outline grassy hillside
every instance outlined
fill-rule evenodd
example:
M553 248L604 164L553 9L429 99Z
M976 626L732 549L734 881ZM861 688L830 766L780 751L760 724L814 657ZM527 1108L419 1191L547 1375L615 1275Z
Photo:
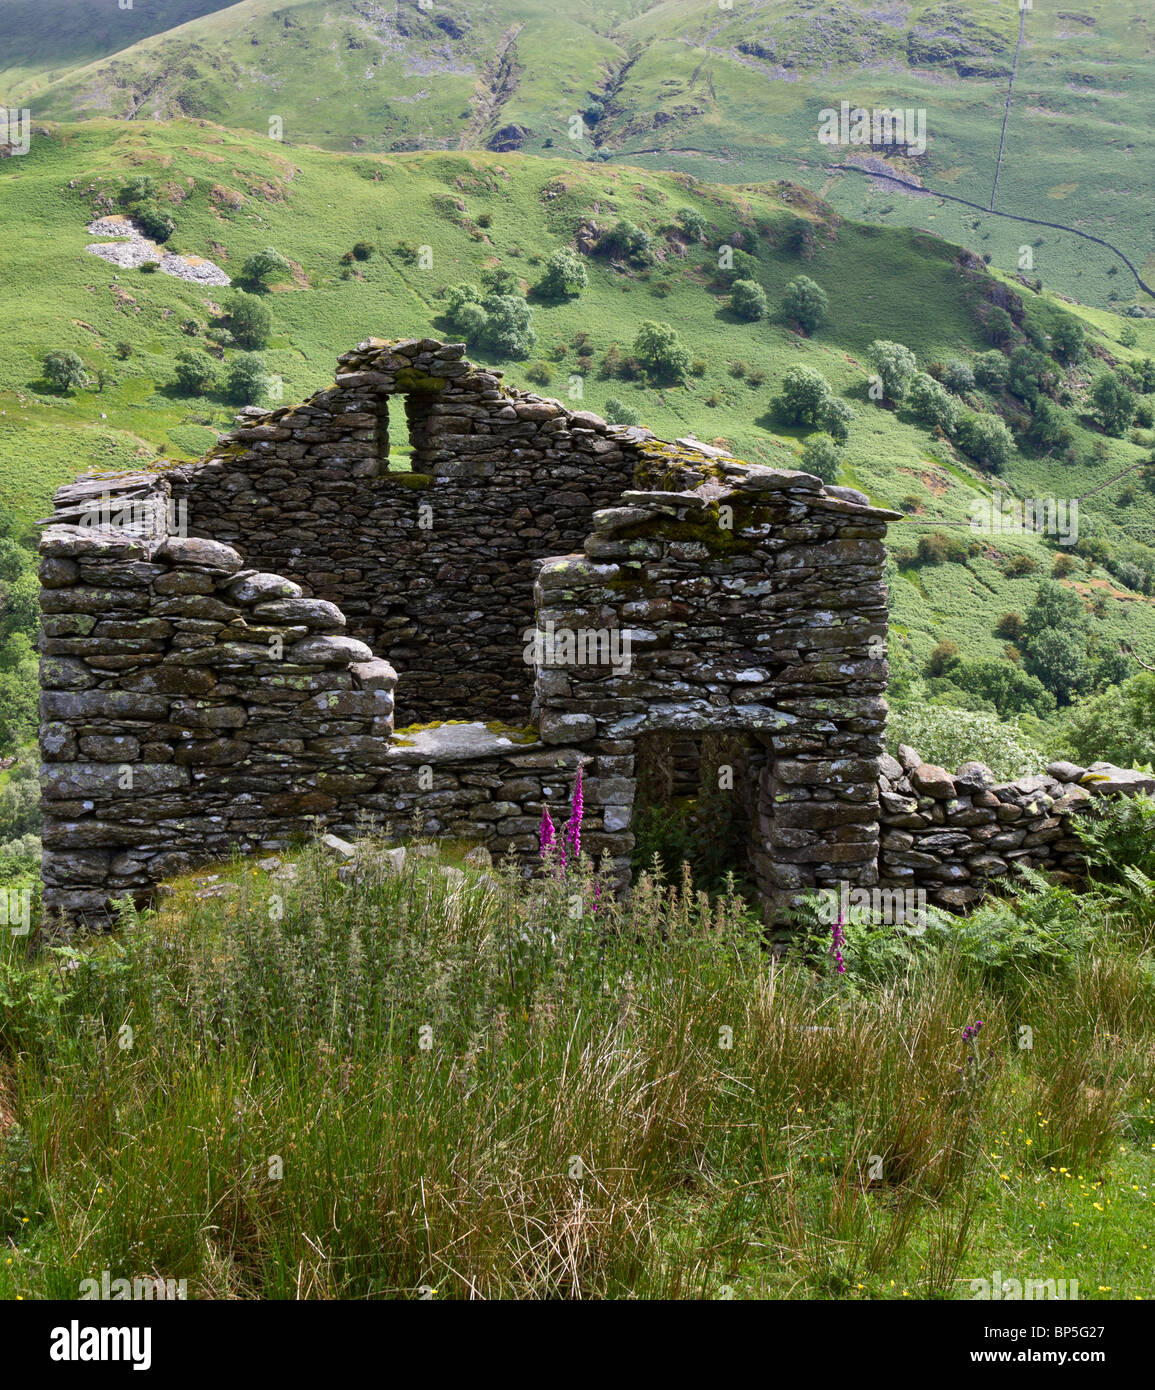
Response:
M708 186L678 175L509 155L436 153L352 157L299 149L193 122L143 126L98 121L38 134L29 156L0 165L0 204L11 272L0 290L0 317L9 327L0 355L0 503L31 519L44 514L53 488L86 468L200 455L231 422L236 409L219 397L182 397L172 386L177 352L206 343L230 292L112 266L85 251L88 219L115 206L115 194L130 175L152 174L177 228L167 248L209 257L234 275L247 255L272 244L290 260L293 273L267 296L274 333L265 358L284 400L297 399L329 383L336 354L365 336L446 335L444 290L500 264L514 271L530 294L537 342L528 359L503 363L510 379L599 411L615 396L661 435L721 438L749 459L797 467L804 428L782 424L770 407L786 369L797 362L815 366L855 412L840 479L911 515L891 536L899 553L946 523L964 537L974 497L1008 486L1021 497L1079 497L1150 456L1150 436L1106 438L1080 401L1097 362L1092 356L1070 373L1072 446L1066 463L1015 452L1000 483L905 412L882 408L869 399L867 347L877 337L904 341L925 365L989 349L981 319L999 282L960 261L957 249L926 234L847 223L797 188ZM904 566L894 586L896 632L917 665L943 637L976 656L1000 658L1005 644L993 631L1000 614L1025 608L1056 552L1042 537L998 537L964 563ZM592 222L603 229L622 215L651 233L656 253L649 267L591 255L587 291L562 304L533 296L547 256ZM672 324L699 365L680 387L607 379L600 366L612 343L629 354L638 323L649 318ZM1105 312L1083 311L1015 285L1031 316L1080 313L1091 351L1124 362L1155 353L1155 323L1129 323ZM1067 584L1098 585L1107 601L1096 621L1108 645L1128 635L1150 650L1155 634L1152 602L1083 558ZM1155 533L1155 496L1136 474L1130 491L1112 484L1083 504L1082 524L1140 544ZM718 246L740 240L773 311L761 323L738 320L715 276ZM808 339L776 313L785 284L802 272L826 287L830 320ZM94 384L65 395L42 379L41 358L53 348L80 354ZM689 206L708 223L699 244L675 226L675 213ZM378 246L372 260L343 266L341 258L359 238ZM800 225L810 228L808 259L787 248ZM1008 559L1027 554L1037 569L1007 574ZM432 248L431 269L410 260L415 244Z
M750 0L726 10L688 0L647 5L630 0L581 0L560 10L546 0L471 0L450 9L403 0L391 9L341 0L245 0L228 8L171 1L172 22L211 10L179 28L165 30L152 4L147 37L124 45L111 21L90 36L78 32L75 4L57 3L19 10L23 37L9 76L13 96L47 119L194 117L263 132L279 117L287 140L338 149L487 148L684 169L705 180L738 183L786 178L809 185L848 215L934 229L1014 270L1026 245L1044 282L1091 304L1151 303L1117 255L1065 231L1029 226L948 200L990 208L1020 14L1014 0L928 0L881 12L867 0L852 0L832 11L824 0ZM1148 286L1155 283L1155 206L1142 194L1155 128L1155 43L1146 0L1086 0L1076 12L1040 5L1026 13L994 210L1072 227L1109 240L1135 263ZM830 166L861 159L862 149L829 147L817 141L820 110L844 100L864 106L923 108L929 145L921 156L892 151L880 166L948 197L925 196Z
M4 45L0 55L0 77L7 99L15 105L43 86L65 76L71 69L104 59L148 38L228 7L230 0L143 0L138 4L94 4L89 0L0 0L0 22L3 26Z

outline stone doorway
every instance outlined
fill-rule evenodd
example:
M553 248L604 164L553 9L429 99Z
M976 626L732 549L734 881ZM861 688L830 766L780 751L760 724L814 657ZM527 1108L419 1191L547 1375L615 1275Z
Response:
M635 840L633 859L635 873L649 869L656 851L667 879L680 880L682 859L689 863L696 886L710 892L723 890L727 874L733 874L736 889L752 903L763 900L771 883L766 845L774 805L771 791L773 755L768 739L744 730L682 732L658 730L638 734L635 745L636 790L631 825Z

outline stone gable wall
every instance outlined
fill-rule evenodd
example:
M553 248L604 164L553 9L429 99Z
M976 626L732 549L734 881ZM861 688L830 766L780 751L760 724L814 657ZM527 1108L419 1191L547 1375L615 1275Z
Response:
M311 595L339 605L351 632L406 674L397 712L402 724L475 715L523 722L529 718L533 671L521 660L525 629L531 626L534 558L578 549L596 508L607 505L632 484L638 455L630 437L648 432L613 429L598 417L501 384L499 372L479 370L463 359L464 345L414 339L388 345L371 340L339 359L335 385L300 405L273 411L227 437L204 462L169 472L174 497L186 503L189 532L235 546L251 565L293 578ZM409 432L414 449L411 472L388 470L389 446Z

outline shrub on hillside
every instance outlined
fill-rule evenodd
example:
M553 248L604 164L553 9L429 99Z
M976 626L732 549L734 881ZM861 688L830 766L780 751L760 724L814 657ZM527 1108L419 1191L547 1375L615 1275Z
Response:
M539 294L548 299L559 300L579 295L588 285L588 274L585 265L575 252L567 248L561 248L550 255L546 263L545 273L537 288Z
M632 426L641 424L641 418L637 411L624 403L618 397L611 397L606 400L604 410L606 420L611 423Z
M918 370L916 355L903 344L887 340L875 340L869 345L868 355L877 372L886 398L896 402L903 399Z
M173 389L180 394L204 396L210 394L215 387L217 378L217 370L215 361L204 352L186 348L177 354L173 383Z
M678 222L692 240L699 241L705 236L707 229L707 223L705 217L696 209L687 206L680 208L676 214L676 218Z
M1003 420L994 414L965 413L959 420L957 428L957 441L960 448L980 465L997 474L1001 472L1014 449L1013 437Z
M740 279L735 281L731 287L731 308L735 314L748 321L755 321L763 319L769 311L769 303L764 289L754 280Z
M691 359L689 351L681 344L677 331L670 324L652 321L644 321L639 328L633 344L634 355L647 367L659 376L681 381L689 370Z
M57 350L48 353L43 359L43 370L45 378L56 388L65 392L88 384L88 377L83 361L78 354L70 350Z
M621 218L601 235L597 244L598 254L621 257L639 264L648 264L652 259L652 245L650 236L646 231L627 219Z
M1076 319L1070 316L1063 316L1051 332L1051 352L1060 361L1069 364L1077 362L1083 354L1085 332L1082 324Z
M230 363L227 370L225 387L228 398L232 401L241 404L259 404L265 395L268 387L268 379L263 357L255 352L236 356Z
M975 362L975 377L978 384L991 391L1000 391L1005 387L1008 369L1008 359L1001 351L993 350L979 354Z
M829 310L829 303L826 293L816 282L806 276L799 276L789 282L785 288L782 304L782 311L785 318L797 322L806 334L811 334L826 321Z
M271 312L263 300L256 296L238 290L229 300L227 306L230 333L240 347L251 350L267 347L271 335L272 319Z
M1045 760L1043 753L1031 743L1014 719L1005 721L996 714L920 704L899 707L891 711L887 739L891 753L902 743L911 746L928 762L941 766L952 772L967 761L982 761L1001 779L1009 780L1039 771Z
M916 373L906 391L906 404L916 419L932 428L937 428L948 434L952 433L957 423L958 407L944 386L925 373Z
M1134 395L1114 372L1104 369L1095 378L1091 392L1091 397L1103 428L1107 433L1116 437L1122 436L1130 425L1135 413L1136 403Z
M283 280L291 273L291 267L287 259L273 248L268 247L263 250L250 255L245 261L237 278L239 282L263 289L268 283Z
M944 367L941 380L947 389L957 395L964 394L974 389L976 385L975 373L967 363L957 359L950 359Z
M157 243L162 244L169 240L176 227L175 221L154 204L143 204L134 208L132 215L144 236Z
M1155 766L1155 673L1139 671L1122 682L1086 699L1068 713L1064 725L1065 738L1074 756L1084 763L1103 760L1125 767Z
M810 435L807 439L802 452L801 465L803 471L818 476L825 483L835 483L841 461L841 452L833 438L824 431Z

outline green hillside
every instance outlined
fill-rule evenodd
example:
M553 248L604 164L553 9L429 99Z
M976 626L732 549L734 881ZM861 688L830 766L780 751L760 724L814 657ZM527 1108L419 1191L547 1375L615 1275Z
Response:
M53 488L88 467L136 467L156 459L199 456L231 422L237 408L218 393L189 397L174 386L178 352L207 346L224 369L239 355L220 328L232 291L114 267L85 251L89 218L111 211L128 177L151 176L176 229L165 249L209 258L235 276L247 256L271 245L290 261L290 272L263 297L274 320L265 359L280 399L297 399L330 383L335 356L364 336L454 335L446 316L445 289L503 266L529 295L537 343L522 357L503 362L510 380L605 413L610 399L662 435L721 439L750 460L796 467L808 426L786 424L771 406L787 369L799 363L817 368L854 413L838 477L910 515L892 530L896 674L920 668L938 641L955 641L971 659L1005 660L1006 639L994 630L1003 613L1025 612L1059 552L1055 540L1032 535L977 538L967 527L976 496L1083 497L1079 548L1065 584L1099 603L1091 621L1104 653L1126 638L1155 651L1152 586L1155 497L1140 466L1151 456L1152 434L1139 428L1111 438L1098 426L1086 390L1105 362L1125 368L1155 353L1155 324L1082 309L992 278L976 259L927 234L856 225L791 185L726 188L679 175L509 155L442 153L351 156L294 148L195 122L141 125L94 122L46 130L25 157L0 167L0 201L11 272L0 292L0 316L10 327L0 352L0 501L29 520L44 515ZM1052 385L1071 439L1065 450L1016 449L999 480L963 452L951 437L868 397L869 345L876 337L903 342L925 367L988 352L990 303L1008 291L1034 335L1077 312L1087 332L1087 353ZM606 375L606 354L630 355L638 324L648 318L673 325L695 363L682 384ZM757 323L738 318L717 270L719 245L730 245L766 293L771 314ZM576 240L587 246L588 289L562 303L535 294L549 255ZM829 321L807 338L779 312L784 287L801 273L820 283L830 299ZM600 254L588 242L624 216L652 238L650 265ZM41 361L54 348L82 357L90 385L61 394L43 380ZM974 390L965 409L1004 414L1021 434L1032 418L1021 400ZM696 242L677 221L687 207L699 213L706 229ZM918 545L936 533L959 540L954 552ZM378 249L358 262L348 249L362 239ZM432 254L428 270L414 256L421 245ZM503 360L471 345L477 360Z
M107 116L138 120L190 116L265 133L277 119L287 141L343 150L486 148L686 170L707 181L738 183L788 178L811 187L844 213L875 221L929 227L1015 271L1029 246L1033 275L1088 304L1151 304L1133 273L1114 251L1075 234L1101 237L1128 257L1146 286L1155 283L1155 207L1141 195L1155 127L1155 42L1146 0L1086 0L1076 12L1040 5L1026 12L1005 136L1003 122L1021 12L1014 0L950 0L884 9L856 0L832 9L822 0L748 0L726 9L684 0L648 5L631 0L581 0L560 10L545 0L474 0L448 7L403 0L391 9L347 0L250 0L228 7L172 0L164 11L151 4L144 38L109 20L85 33L73 0L18 6L23 36L7 60L10 100L30 103L34 115L57 120ZM923 153L877 150L875 170L934 191L923 195L890 180L831 167L862 162L872 151L827 145L817 139L821 111L845 101L871 109L901 107L924 112L927 144ZM1032 227L1015 216L1057 225Z
M230 0L143 0L139 3L92 4L92 0L0 0L0 21L3 25L4 43L0 56L0 82L9 101L22 100L41 86L65 76L70 69L100 60L133 46L140 41L228 7Z

